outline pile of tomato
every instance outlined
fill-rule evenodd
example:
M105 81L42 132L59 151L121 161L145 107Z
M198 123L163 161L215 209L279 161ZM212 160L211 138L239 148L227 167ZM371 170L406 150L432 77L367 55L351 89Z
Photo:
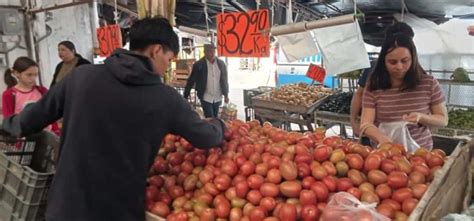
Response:
M403 146L394 144L383 144L376 150L336 136L326 137L323 129L305 133L287 132L266 123L262 125L257 121L244 122L236 120L229 123L222 146L203 150L195 148L184 138L170 134L166 136L150 172L146 194L147 211L171 221L176 220L248 220L253 221L290 220L319 220L323 213L332 213L324 209L333 194L342 191L348 192L364 203L377 203L376 211L393 220L406 220L426 191L435 174L444 164L447 155L439 148L432 151L420 147L414 154L406 153Z

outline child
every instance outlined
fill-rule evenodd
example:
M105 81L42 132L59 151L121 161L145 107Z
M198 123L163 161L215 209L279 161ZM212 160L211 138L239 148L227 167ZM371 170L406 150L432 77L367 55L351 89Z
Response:
M15 60L12 68L5 70L4 78L8 88L3 92L2 99L2 105L3 118L6 118L14 114L20 113L26 105L38 101L47 91L47 89L41 86L36 86L36 79L38 76L39 70L38 63L27 57L20 57ZM56 134L59 136L60 132L58 125L54 122L49 128Z

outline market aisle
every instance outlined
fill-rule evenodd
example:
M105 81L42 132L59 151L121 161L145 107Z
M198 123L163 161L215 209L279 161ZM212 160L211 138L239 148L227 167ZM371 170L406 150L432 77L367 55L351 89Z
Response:
M245 120L245 114L244 110L245 108L243 102L243 90L248 89L255 88L261 86L275 86L273 74L268 71L262 71L236 70L231 70L232 65L229 69L229 82L230 92L229 97L231 102L237 105L238 111L238 119Z

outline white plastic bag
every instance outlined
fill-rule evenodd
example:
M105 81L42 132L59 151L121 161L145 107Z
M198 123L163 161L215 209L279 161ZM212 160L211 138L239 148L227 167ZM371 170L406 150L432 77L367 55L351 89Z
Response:
M378 129L385 135L391 138L394 144L400 144L404 146L407 152L412 153L416 151L420 146L411 136L407 126L407 124L411 124L409 122L403 121L395 121L397 122L380 123Z
M377 212L376 207L376 203L366 204L361 202L356 198L352 195L346 192L338 192L331 197L331 199L323 211L321 218L322 221L342 220L349 221L367 220L380 221L390 221L390 219L381 214Z
M225 121L229 121L234 120L237 118L237 105L236 105L232 103L225 103L222 110L221 116L220 118Z

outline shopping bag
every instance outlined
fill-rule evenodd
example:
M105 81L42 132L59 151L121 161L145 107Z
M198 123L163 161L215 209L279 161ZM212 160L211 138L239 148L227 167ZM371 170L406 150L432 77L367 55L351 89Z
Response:
M400 144L404 146L406 151L410 153L412 153L416 151L420 146L411 136L407 126L407 124L411 124L411 123L404 121L398 121L394 122L380 123L378 129L385 135L391 138L394 144Z
M381 214L377 212L376 207L376 203L365 204L360 201L352 195L346 192L338 192L332 196L329 202L325 208L322 213L321 220L324 221L342 220L353 221L365 220L380 221L390 221L390 219Z
M225 121L229 121L234 120L237 118L237 105L234 104L229 102L229 103L224 104L222 111L221 116L220 118Z

